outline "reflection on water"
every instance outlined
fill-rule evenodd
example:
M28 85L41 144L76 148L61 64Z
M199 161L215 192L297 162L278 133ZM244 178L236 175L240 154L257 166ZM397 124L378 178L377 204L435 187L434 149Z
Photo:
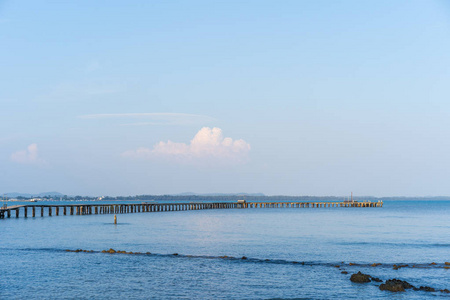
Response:
M113 225L113 215L60 216L0 220L0 259L3 269L0 285L0 298L21 296L35 298L65 297L70 298L150 298L292 298L298 297L325 298L389 298L374 285L356 286L332 264L343 262L340 267L352 273L360 270L382 279L399 278L421 285L449 288L450 269L412 269L370 268L371 263L443 263L450 260L448 238L450 234L450 202L428 203L386 202L383 208L290 208L210 210L130 214L118 215L118 226ZM203 257L179 257L156 255L150 257L122 255L118 256L95 253L67 253L61 250L78 248L98 251L111 248L123 250L167 254L179 253L184 255L249 257L250 263L239 260L214 260ZM252 263L250 259L308 262L308 265ZM408 298L422 299L431 295L422 292L407 293ZM349 266L350 262L365 266Z

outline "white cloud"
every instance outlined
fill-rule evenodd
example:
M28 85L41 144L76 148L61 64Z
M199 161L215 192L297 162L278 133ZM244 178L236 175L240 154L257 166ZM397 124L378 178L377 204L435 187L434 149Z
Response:
M26 150L23 150L12 153L10 157L11 161L18 163L25 164L43 164L44 162L45 161L41 159L38 154L38 149L37 144L33 143L28 146Z
M195 163L204 161L213 162L245 162L251 148L249 144L242 139L234 140L229 137L224 137L220 128L216 128L203 127L194 137L189 144L183 143L179 143L170 141L157 143L152 149L143 147L133 150L126 151L122 155L126 157L144 159L164 158L178 162L185 163Z

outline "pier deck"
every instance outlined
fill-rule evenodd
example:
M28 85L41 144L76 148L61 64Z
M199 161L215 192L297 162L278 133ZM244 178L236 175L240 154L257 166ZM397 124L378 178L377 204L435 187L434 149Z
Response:
M382 207L383 202L378 202L236 202L224 202L208 203L204 202L194 203L168 203L114 204L69 204L41 205L37 204L27 205L17 205L4 208L0 208L0 219L9 218L14 210L16 219L20 217L22 211L25 218L29 217L28 213L31 211L31 217L36 217L36 212L39 212L41 217L44 217L46 210L48 216L71 215L111 214L137 213L152 212L175 211L200 210L209 209L237 209L260 208L314 208L337 207Z

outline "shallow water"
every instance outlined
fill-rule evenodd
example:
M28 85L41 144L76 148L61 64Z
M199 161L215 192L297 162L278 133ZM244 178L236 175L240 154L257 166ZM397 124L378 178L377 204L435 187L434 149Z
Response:
M439 289L450 288L450 270L443 268L443 263L450 260L450 201L393 201L384 203L383 208L269 208L212 210L127 214L118 215L119 225L113 225L113 215L96 215L25 218L0 220L0 298L87 298L105 299L142 298L188 298L209 299L224 298L243 299L294 298L317 299L347 298L364 299L421 299L438 296L450 298L449 294L412 291L396 294L379 290L376 283L360 284L350 283L350 273L361 271L382 279L399 278L418 286L425 285ZM111 248L128 251L151 252L153 255L138 255L67 252L63 250L79 248L98 251ZM437 267L392 269L392 264L420 264L428 266L432 262L438 263ZM218 258L224 255L239 258L246 255L247 260ZM371 263L383 263L382 267L369 267ZM348 271L348 275L341 274L342 269Z

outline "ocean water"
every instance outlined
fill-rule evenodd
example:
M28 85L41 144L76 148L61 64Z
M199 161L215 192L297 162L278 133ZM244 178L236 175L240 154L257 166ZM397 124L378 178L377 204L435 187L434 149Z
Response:
M124 214L118 215L118 225L113 225L113 215L62 216L10 219L0 220L0 299L230 299L433 299L437 297L450 298L450 294L409 290L396 294L378 289L379 283L356 284L349 280L351 274L359 271L384 280L394 278L405 280L416 286L429 286L439 289L450 289L450 269L445 268L444 262L450 262L450 201L389 201L381 208L266 208L209 210ZM108 248L128 251L150 253L138 255L99 253ZM81 248L96 251L92 253L65 252ZM410 266L394 270L392 264L407 264ZM371 267L371 263L382 263L376 267Z

